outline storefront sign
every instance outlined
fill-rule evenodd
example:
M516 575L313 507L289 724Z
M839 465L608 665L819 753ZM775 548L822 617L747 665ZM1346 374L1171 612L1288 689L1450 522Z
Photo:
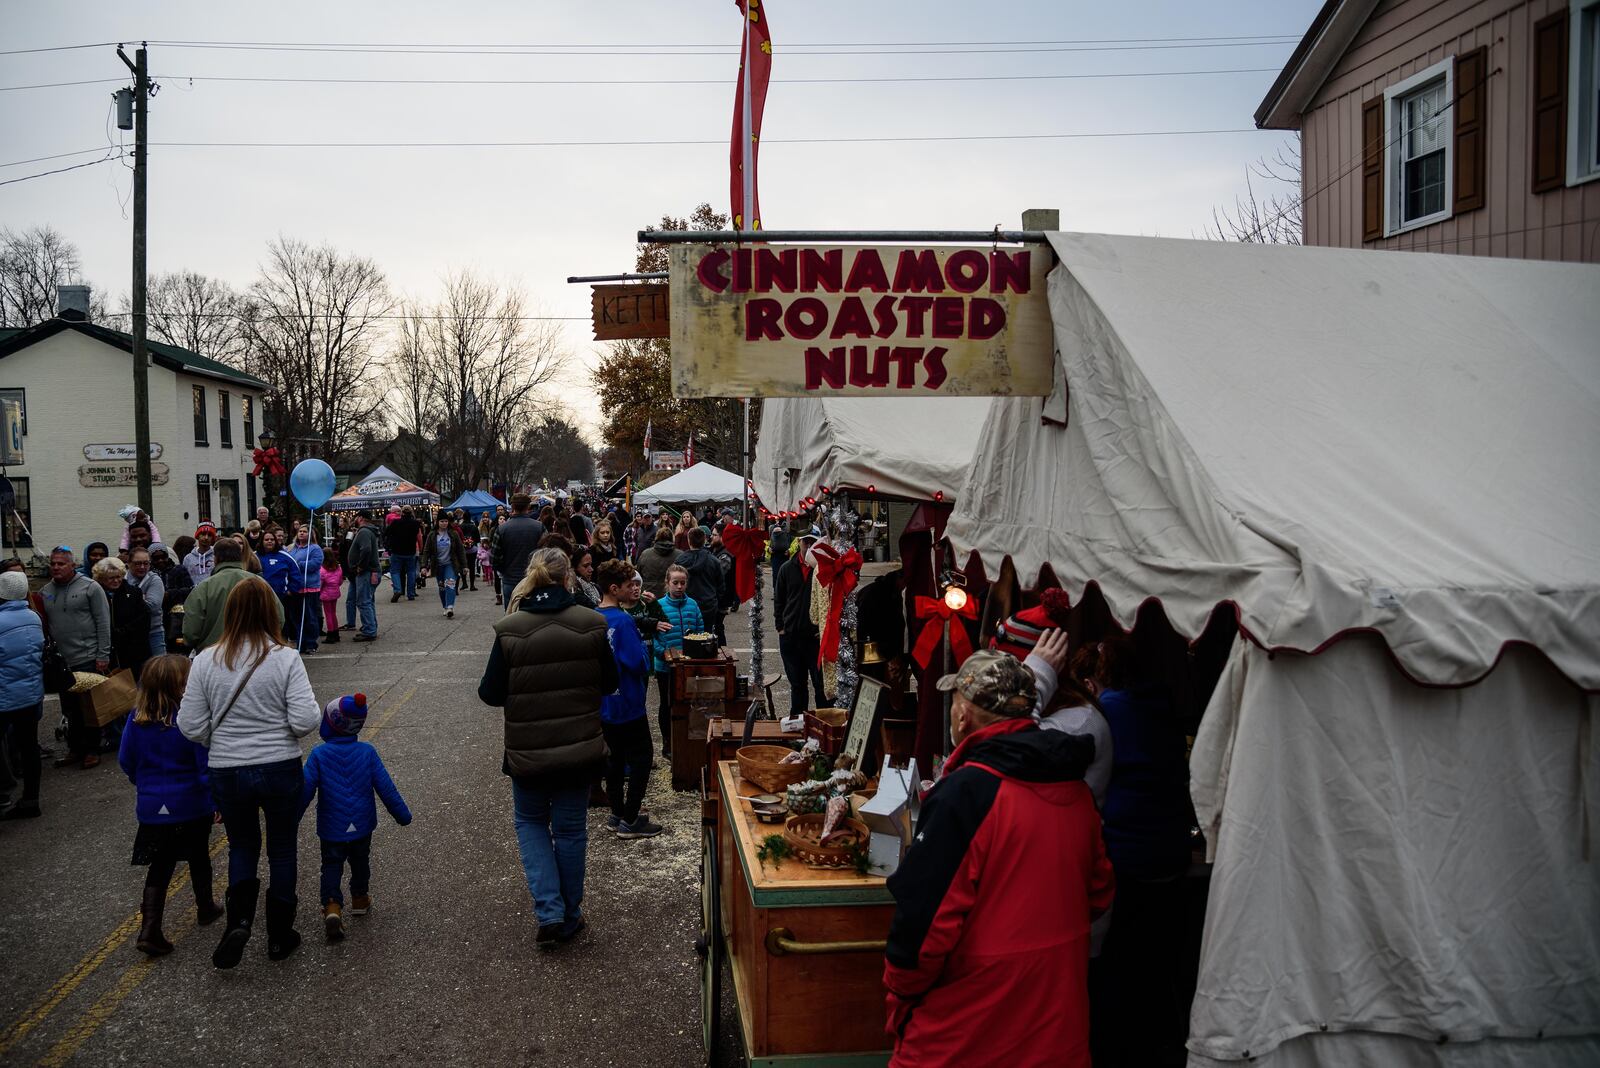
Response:
M682 451L651 451L649 455L650 463L650 470L655 471L682 470L686 464L686 453Z
M665 338L669 336L668 285L658 284L592 285L592 309L595 340L610 340L652 338Z
M94 461L115 460L136 460L136 446L132 443L120 443L118 444L89 444L84 446L83 453L86 460ZM150 458L154 460L161 458L163 447L159 443L151 442L149 446Z
M131 487L137 485L137 465L132 462L101 462L81 465L78 470L80 485L89 488ZM165 485L169 478L169 467L164 463L151 463L151 485Z
M866 396L949 396L1048 395L1051 389L1053 349L1045 285L1050 255L1044 247L724 246L689 244L671 247L671 329L674 396L696 397L861 395Z

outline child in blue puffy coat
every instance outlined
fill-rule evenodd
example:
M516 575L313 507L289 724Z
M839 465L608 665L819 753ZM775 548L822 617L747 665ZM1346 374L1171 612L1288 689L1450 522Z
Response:
M407 826L413 818L373 745L357 740L367 716L366 696L360 693L331 700L325 707L320 733L325 742L312 750L305 763L302 813L319 791L317 825L322 855L321 895L327 940L335 942L344 936L342 883L345 862L350 863L351 915L366 915L372 903L369 895L371 838L377 823L375 792L399 826Z

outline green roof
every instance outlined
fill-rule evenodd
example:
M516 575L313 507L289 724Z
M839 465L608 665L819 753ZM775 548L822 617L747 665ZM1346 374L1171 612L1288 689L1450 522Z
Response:
M132 353L132 334L95 324L54 318L31 327L0 329L0 358L67 329L71 329ZM188 349L153 340L146 340L152 361L168 369L229 381L263 390L271 389L267 382Z

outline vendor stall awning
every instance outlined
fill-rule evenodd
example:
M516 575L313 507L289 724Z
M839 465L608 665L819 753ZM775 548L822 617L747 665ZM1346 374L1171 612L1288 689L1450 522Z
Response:
M634 504L639 505L668 504L739 503L745 491L745 481L742 476L705 462L700 462L634 494Z
M765 400L752 477L758 495L771 510L796 510L801 499L816 495L820 486L863 492L872 486L878 495L913 500L933 500L937 492L954 501L974 455L990 401L986 398L800 398Z
M447 510L453 511L459 509L471 513L480 513L491 512L505 504L487 492L479 490L467 490L447 506Z
M332 497L326 506L333 511L348 511L385 508L406 505L438 505L438 495L403 478L387 467L380 465L373 472Z
M1600 342L1600 266L1456 256L1052 233L1060 264L1050 273L1049 292L1058 357L1057 392L1051 398L995 400L950 526L951 540L996 566L1009 555L1026 584L1047 564L1075 598L1093 580L1125 627L1143 601L1155 597L1180 632L1197 636L1215 605L1231 601L1251 639L1269 648L1316 652L1350 632L1375 631L1413 680L1460 685L1485 676L1510 645L1532 645L1585 690L1600 690Z

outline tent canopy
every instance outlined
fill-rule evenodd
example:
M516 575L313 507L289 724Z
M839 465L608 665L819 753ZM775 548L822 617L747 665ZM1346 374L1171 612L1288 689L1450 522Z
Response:
M745 480L739 475L705 462L700 462L634 494L635 505L671 504L732 503L740 502L745 491Z
M492 512L503 505L501 501L484 491L474 489L463 492L458 498L447 506L447 510L453 511L459 509L474 515Z
M438 505L439 495L403 478L386 466L380 465L371 473L332 497L326 507L335 511L346 511L385 508L404 505Z
M772 510L795 510L800 499L814 495L820 486L843 487L859 492L873 486L879 496L932 501L935 491L954 501L971 463L990 402L984 398L817 398L769 399L764 402L752 480L759 496Z
M1193 638L1218 603L1232 602L1249 637L1268 648L1315 651L1352 632L1376 631L1413 680L1461 685L1486 675L1509 644L1533 645L1585 690L1600 686L1600 373L1600 267L1472 257L1052 233L1058 263L1048 287L1058 356L1056 396L994 401L950 527L952 540L996 565L1009 554L1026 585L1046 562L1073 596L1094 580L1125 627L1145 598L1159 598L1174 627Z

